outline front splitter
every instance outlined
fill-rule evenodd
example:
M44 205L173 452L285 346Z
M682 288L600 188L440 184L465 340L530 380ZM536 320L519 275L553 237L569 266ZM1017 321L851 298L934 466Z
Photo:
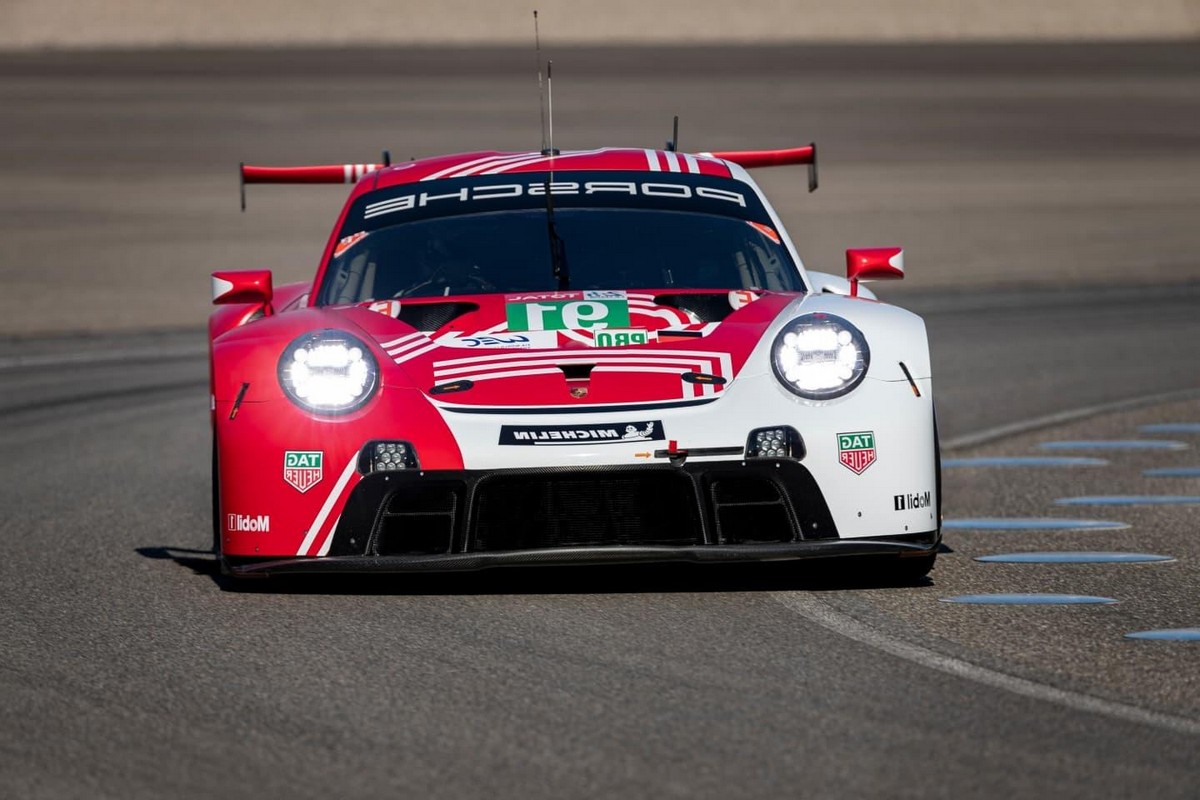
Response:
M660 546L626 546L563 548L498 552L389 556L337 556L279 559L227 564L230 574L244 577L310 573L390 573L474 571L502 567L623 564L677 562L710 563L765 562L858 556L920 557L935 554L940 538L938 531L907 535L903 538L819 540L781 544L697 546L672 547Z

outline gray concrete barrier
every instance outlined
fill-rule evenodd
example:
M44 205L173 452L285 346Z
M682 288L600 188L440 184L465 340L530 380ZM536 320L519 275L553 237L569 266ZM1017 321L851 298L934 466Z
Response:
M542 34L546 42L603 44L797 42L1025 41L1177 40L1200 38L1200 3L1195 0L831 0L608 0L588 2L557 0L360 0L350 3L327 0L106 0L3 0L0 4L0 49L333 45L372 44L422 45L523 44L532 40L532 10L540 7Z

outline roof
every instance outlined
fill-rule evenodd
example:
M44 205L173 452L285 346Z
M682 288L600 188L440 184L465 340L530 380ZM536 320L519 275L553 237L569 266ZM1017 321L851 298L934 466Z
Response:
M557 155L543 155L540 151L518 152L488 151L440 156L395 164L378 169L373 189L420 181L497 174L560 171L566 172L589 171L676 172L731 177L728 165L722 160L709 156L639 148L603 148L594 150L564 151Z

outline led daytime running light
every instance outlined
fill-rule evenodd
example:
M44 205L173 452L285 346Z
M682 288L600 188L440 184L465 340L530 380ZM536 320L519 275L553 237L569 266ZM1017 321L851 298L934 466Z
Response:
M378 383L378 366L368 347L354 336L338 330L325 330L304 335L293 341L284 352L279 362L278 375L281 386L292 401L303 408L318 413L332 414L347 413L361 406L373 395Z
M869 365L869 348L860 331L845 319L827 314L808 314L793 320L777 336L773 346L772 365L776 376L786 388L798 395L813 400L827 400L842 396L854 389L863 379Z

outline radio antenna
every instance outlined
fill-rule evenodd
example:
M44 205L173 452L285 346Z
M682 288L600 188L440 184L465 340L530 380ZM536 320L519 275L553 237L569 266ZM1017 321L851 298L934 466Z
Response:
M666 143L666 150L672 152L678 151L679 116L675 114L673 122L673 128L672 139Z
M538 11L534 9L533 13L535 32L535 68L537 76L541 130L541 150L544 154L548 148L547 139L546 98L541 69L542 63L540 53L540 38L538 20Z
M548 151L544 150L543 153L550 156L557 155L553 142L553 106L552 83L552 60L548 60L546 70L546 83L547 103L548 107L547 114L547 118L549 133L549 147Z

